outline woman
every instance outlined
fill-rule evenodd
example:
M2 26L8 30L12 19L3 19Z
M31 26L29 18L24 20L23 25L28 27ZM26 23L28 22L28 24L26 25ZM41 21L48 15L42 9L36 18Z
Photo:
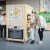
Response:
M6 14L5 13L1 16L0 20L1 18L0 22L1 21L0 23L1 27L1 37L6 38L6 18L5 20ZM3 28L4 30L4 35L3 32Z
M46 27L46 22L43 16L39 16L37 12L34 12L35 21L34 25L37 26L38 26L38 32L40 40L38 43L41 44L43 40L43 33Z

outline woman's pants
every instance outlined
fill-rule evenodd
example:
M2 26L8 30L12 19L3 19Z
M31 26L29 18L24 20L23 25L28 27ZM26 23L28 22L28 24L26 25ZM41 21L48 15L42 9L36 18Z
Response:
M1 37L5 36L4 37L5 39L6 35L6 25L0 25ZM3 32L3 28L4 30L4 35Z
M39 37L42 42L43 38L43 33L45 28L41 28L41 31L39 27L38 31Z

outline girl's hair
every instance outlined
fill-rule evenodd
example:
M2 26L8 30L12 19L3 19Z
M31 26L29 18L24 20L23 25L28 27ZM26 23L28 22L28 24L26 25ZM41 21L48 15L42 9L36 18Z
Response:
M32 27L34 23L30 23L30 24Z

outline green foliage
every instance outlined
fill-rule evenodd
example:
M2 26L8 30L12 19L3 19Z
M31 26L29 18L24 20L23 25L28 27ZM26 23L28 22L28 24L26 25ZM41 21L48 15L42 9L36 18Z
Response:
M50 24L50 12L39 12L39 15L43 16L48 24L49 22Z

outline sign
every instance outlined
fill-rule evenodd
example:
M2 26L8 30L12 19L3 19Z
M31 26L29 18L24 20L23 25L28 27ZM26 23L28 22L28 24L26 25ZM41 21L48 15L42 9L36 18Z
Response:
M19 8L14 7L10 7L10 10L9 8L10 11L9 12L10 14L9 18L10 16L10 20L22 19L22 10Z

